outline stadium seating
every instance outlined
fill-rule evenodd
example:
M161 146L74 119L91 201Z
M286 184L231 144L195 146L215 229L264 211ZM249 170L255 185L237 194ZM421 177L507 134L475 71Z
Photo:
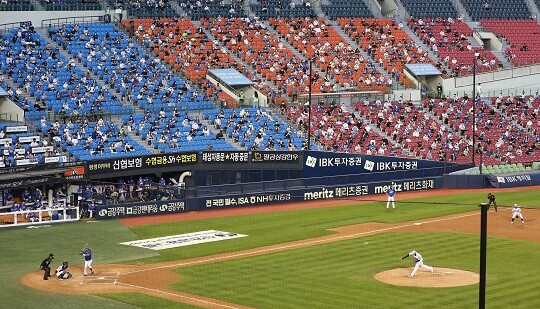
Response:
M479 20L488 18L503 19L527 19L531 17L531 14L526 4L525 0L492 0L488 1L484 0L461 0L461 2L473 20Z
M212 32L214 36L261 74L262 76L275 83L277 87L287 94L292 95L293 86L299 89L298 94L307 93L309 88L309 66L307 61L303 61L284 45L277 36L265 31L262 24L255 21L243 19L212 19L202 22L204 27ZM321 88L323 81L321 77L314 73L313 78L312 87L317 90Z
M472 29L465 23L459 20L433 19L408 19L408 26L435 52L452 71L454 76L461 76L473 74L473 65L476 61L476 72L479 73L491 71L498 69L499 60L489 51L479 48L473 48L467 37L472 35Z
M405 64L422 63L429 63L436 65L434 61L427 56L427 51L423 51L400 27L396 21L388 18L376 19L363 19L357 18L351 19L343 18L338 20L338 23L350 37L358 43L378 63L404 85L408 88L412 88L412 81L402 74Z
M385 155L393 155L393 150L387 139L373 131L371 125L360 118L355 113L351 113L344 105L338 105L333 102L328 103L324 102L311 105L311 135L312 139L317 141L327 150L342 152L374 154ZM296 125L307 129L309 110L307 106L289 106L286 111L288 118L294 120Z
M315 64L325 73L325 77L329 80L334 80L339 88L344 88L360 90L369 90L387 92L390 84L388 79L377 71L373 62L368 59L364 59L355 49L352 45L346 43L345 39L339 34L322 18L314 19L306 18L304 19L298 18L296 19L270 19L269 23L300 52L310 59L313 59ZM336 89L332 89L329 83L324 83L321 92L337 92Z
M540 26L536 20L486 20L484 19L479 22L483 28L505 38L510 43L510 47L505 52L508 59L516 66L532 64L540 62L540 46L539 44Z
M250 4L250 8L255 12L256 16L262 19L277 18L283 17L292 18L299 18L309 16L315 16L315 12L311 8L310 6L306 6L305 3L309 3L309 1L305 1L303 5L296 4L294 1L276 0L259 0L256 2Z
M35 10L35 8L31 1L27 0L3 0L5 1L0 1L0 11L31 11Z
M227 135L240 144L240 146L250 150L301 150L305 149L305 139L296 133L302 133L295 128L294 129L272 114L272 112L263 108L250 108L246 109L235 109L209 110L204 112L204 118L209 120L212 124L216 125L216 118L220 118L224 130L226 130Z
M213 103L193 89L188 89L184 81L170 72L159 58L152 59L143 49L109 24L85 24L84 26L66 25L64 30L57 28L50 28L51 36L60 44L65 45L70 53L77 56L89 69L97 74L118 91L126 98L131 97L133 102L137 104L142 108L157 112L163 108L170 112L175 107L185 110L195 110L213 107Z
M366 17L364 18L374 17L371 11L363 0L354 0L350 1L344 0L332 0L330 4L321 4L321 8L327 17L334 20L338 18L349 17Z
M102 10L101 2L98 0L40 0L41 5L44 6L47 11L73 11L78 10L76 11L91 10Z
M402 3L412 17L417 18L449 18L447 17L455 18L459 15L453 4L451 0L434 0L430 1L416 0L401 0Z
M209 0L197 1L191 1L180 1L180 5L184 10L188 12L189 16L193 19L210 18L222 17L227 18L239 17L244 16L243 7L242 9L241 1L233 0L225 2L226 1L213 1Z
M127 9L128 15L138 18L171 18L177 16L177 14L171 6L171 1L169 0L108 0L108 5L109 9L113 10L115 8L122 8Z

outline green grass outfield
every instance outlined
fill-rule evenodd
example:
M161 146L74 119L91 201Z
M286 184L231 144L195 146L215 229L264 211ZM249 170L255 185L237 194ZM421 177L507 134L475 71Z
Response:
M381 203L365 204L180 222L143 225L129 229L116 220L98 221L86 221L35 228L0 228L1 253L0 258L0 287L2 291L1 308L196 308L191 306L133 293L89 295L70 295L45 293L24 287L19 282L21 275L38 270L41 260L51 252L56 255L55 267L66 259L73 265L83 265L82 260L78 253L86 242L90 242L94 255L94 263L97 270L100 263L121 263L138 264L178 260L269 245L327 235L330 228L368 222L384 222L393 223L458 213L478 209L475 205L485 200L485 194L477 191L468 194L436 197L403 201L398 199L396 211L386 211ZM374 274L387 269L412 266L412 261L401 261L401 256L412 249L420 250L429 265L454 268L479 272L479 236L456 233L399 233L391 232L269 254L177 269L183 279L172 287L178 290L259 308L403 308L410 305L419 308L477 308L478 285L452 288L417 288L389 286L373 279ZM488 238L488 253L487 308L540 308L540 269L536 262L540 257L540 244L499 238ZM244 238L158 251L125 246L117 244L126 241L199 231L213 229L249 234ZM516 202L529 207L537 207L539 193L532 190L513 193L510 189L496 194L499 205L510 205Z

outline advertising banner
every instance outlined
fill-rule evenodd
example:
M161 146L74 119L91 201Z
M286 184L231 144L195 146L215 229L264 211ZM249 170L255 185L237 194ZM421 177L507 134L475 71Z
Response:
M442 188L442 177L434 177L432 178L403 180L399 181L389 181L372 183L321 187L291 189L282 191L259 193L234 194L223 196L197 198L197 208L200 210L207 209L246 206L266 205L270 204L316 200L364 196L372 194L383 194L392 186L398 192L402 192Z
M249 151L204 151L202 154L202 160L201 158L202 163L220 163L218 164L227 163L245 163L249 162Z
M275 204L293 202L297 202L338 198L347 198L365 196L373 194L383 194L392 186L398 193L402 192L442 188L442 176L422 179L411 179L399 181L389 181L361 184L328 186L320 187L307 187L269 192L231 194L208 197L190 198L186 200L160 201L154 201L141 203L106 205L96 206L96 219L107 219L149 215L166 214L198 210Z
M137 203L102 205L96 205L96 219L106 219L121 218L139 216L163 214L170 214L188 211L184 200L168 200L166 201L154 201Z
M168 154L145 155L134 157L94 161L88 164L86 173L90 175L95 174L108 173L112 173L120 171L127 171L148 168L159 168L197 164L197 152L184 152L186 153Z
M256 163L298 163L300 158L300 152L292 151L252 151L251 154L251 162Z
M535 172L533 173L520 174L510 175L496 175L490 174L486 175L492 186L498 188L503 188L516 187L536 185L540 184L540 173Z
M444 166L449 167L456 166L456 164L436 161L394 157L355 154L313 151L305 151L304 157L303 177L310 177L331 176L366 173L401 171L407 171L431 168L441 168L440 174L442 174Z

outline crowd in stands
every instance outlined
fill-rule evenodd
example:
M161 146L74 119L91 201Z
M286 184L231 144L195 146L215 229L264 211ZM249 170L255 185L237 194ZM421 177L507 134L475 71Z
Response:
M404 25L393 19L384 18L380 19L353 18L353 19L342 18L338 19L338 23L349 36L354 40L381 66L386 70L391 73L393 78L399 81L408 88L412 88L412 81L402 74L405 64L424 63L429 63L436 65L428 56L428 51L425 51L408 36L403 29Z
M74 55L91 70L105 80L107 86L114 87L122 94L121 103L131 103L156 112L163 108L170 110L179 104L184 109L208 108L213 105L204 96L193 89L189 89L184 81L167 69L159 57L152 58L140 47L136 43L119 32L111 25L88 24L84 28L77 25L65 25L60 28L53 28L49 30L53 39L60 44L66 47L69 52Z
M293 128L274 115L269 110L262 108L243 108L239 109L233 109L209 110L204 112L204 118L209 120L212 125L218 130L224 131L228 136L245 148L251 150L265 150L269 151L278 150L284 150L295 151L307 149L304 132L304 128Z
M199 120L185 112L194 109L209 110L215 106L211 99L230 100L226 106L232 106L232 98L205 78L208 69L235 66L244 73L250 71L238 65L229 52L237 54L259 74L273 81L280 90L295 99L309 91L309 61L301 59L312 59L325 76L314 73L313 86L322 93L364 84L373 88L392 85L376 68L381 67L392 73L392 77L406 85L411 83L402 73L405 63L436 63L402 29L407 26L392 19L343 18L338 20L340 27L366 51L370 58L364 60L359 50L347 43L325 19L311 17L270 19L268 24L284 37L278 37L258 18L216 18L201 19L201 29L186 19L156 19L124 21L125 29L132 29L134 38L130 38L110 24L65 25L49 28L50 37L74 57L69 59L39 36L29 24L2 34L0 45L0 68L18 87L5 86L9 96L21 98L18 103L28 112L48 110L59 116L60 121L43 119L41 114L30 114L48 138L36 141L36 147L48 147L52 141L79 158L92 159L133 152L149 153L127 135L133 131L160 151L200 150L219 147L234 148L226 143L218 144L224 133L249 149L305 149L305 135L308 107L291 105L287 113L296 125L289 127L265 109L225 110L219 128L205 128ZM354 113L337 104L312 104L313 121L311 135L325 147L337 151L410 156L439 159L444 155L451 161L466 162L472 148L472 132L461 127L470 127L473 99L446 98L423 102L428 112L419 109L408 101L357 103ZM511 163L526 155L533 158L537 151L538 136L536 119L538 104L537 98L516 96L512 98L495 98L491 102L476 98L477 120L477 138L488 159ZM499 61L490 52L473 48L468 38L473 31L461 20L437 19L409 19L407 24L443 61L458 76L471 71L471 59L475 58L477 71L497 69ZM16 142L4 146L14 159L41 160L45 154L37 156L24 145ZM131 104L141 107L146 113L124 118L124 126L107 121L103 114L132 114ZM166 67L166 63L175 65L203 90L192 88L181 78ZM144 46L155 50L161 57L151 57L135 38ZM535 49L525 41L519 50L524 53ZM284 44L284 38L300 52L298 56ZM374 133L370 125L376 125L384 134ZM36 102L23 98L21 94L30 94ZM83 64L89 71L78 69L77 61ZM111 90L112 86L122 96L117 98ZM217 115L205 114L214 123ZM248 77L258 82L256 74L250 73ZM270 88L260 87L266 95ZM106 81L101 84L94 76ZM216 41L207 35L209 30ZM54 149L49 155L57 155Z
M358 49L349 44L336 32L334 28L321 18L308 18L286 19L272 19L268 21L272 26L308 59L313 59L315 64L325 73L325 81L320 88L320 92L337 92L338 88L354 89L359 90L378 90L386 92L392 81L386 78L376 70L374 63L370 59L366 59L360 54Z
M433 19L408 19L408 26L418 35L423 42L427 45L442 59L443 63L450 68L451 72L446 72L446 70L439 62L437 66L444 75L462 76L472 74L473 70L473 65L476 64L476 72L480 73L489 71L493 71L499 68L499 61L491 52L481 48L473 47L471 43L467 37L472 36L472 29L465 23L460 20L446 19L437 18Z
M52 123L44 118L40 122L41 129L57 144L74 156L81 160L92 160L124 156L129 156L145 154L150 154L151 152L138 143L131 137L127 135L127 130L124 126L120 127L110 121L105 121L102 117L95 122L90 121L86 118L78 122L73 123L69 121L65 124L61 124L57 121Z
M194 26L192 22L186 19L180 19L140 20L138 19L133 21L133 25L128 21L124 21L124 26L129 27L133 27L134 35L142 42L144 46L150 47L169 64L178 70L184 72L187 78L201 87L205 90L207 95L217 101L225 101L229 107L234 105L234 100L218 87L210 83L205 77L209 69L229 68L233 67L239 71L245 73L250 79L254 76L247 73L228 53L226 49L211 41L201 29Z
M133 131L136 135L140 135L142 139L147 141L149 145L153 145L154 149L158 149L162 152L196 151L209 150L234 150L233 146L228 144L222 137L218 136L220 129L217 127L217 132L203 125L199 117L192 117L187 112L180 114L177 108L170 112L162 110L157 114L151 113L148 109L144 115L124 116L124 123L127 127L129 131Z
M293 88L297 88L297 90L300 94L309 92L309 64L307 60L302 60L297 56L280 41L280 38L268 31L265 24L255 19L244 18L228 19L217 18L202 21L203 26L210 31L221 43L226 45L229 49L241 56L244 61L250 65L265 78L275 83L278 88L283 92L292 96ZM312 87L318 89L323 86L323 78L316 73L312 77Z

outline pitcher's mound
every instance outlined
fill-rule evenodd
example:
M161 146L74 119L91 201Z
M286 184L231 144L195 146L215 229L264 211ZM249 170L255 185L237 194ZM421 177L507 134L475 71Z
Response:
M388 284L400 286L427 287L452 287L470 285L479 283L479 275L473 272L457 269L434 267L434 272L432 273L424 269L419 269L414 277L408 277L413 267L409 268L401 268L393 269L378 273L374 276L377 280Z

